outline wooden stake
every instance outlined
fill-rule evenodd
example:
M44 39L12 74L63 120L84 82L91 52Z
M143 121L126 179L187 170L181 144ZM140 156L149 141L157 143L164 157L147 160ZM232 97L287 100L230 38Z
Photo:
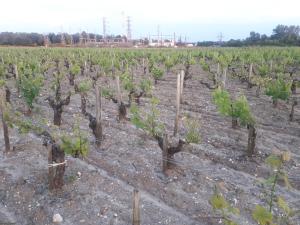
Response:
M180 91L181 83L181 76L179 73L177 76L177 89L176 104L177 108L176 106L176 116L175 120L174 131L173 135L176 136L178 131L178 127L180 106L180 102L181 96L180 97L181 89Z
M16 82L17 90L18 96L20 92L20 91L19 84L20 86L19 82L20 82L18 71L17 65L15 63L14 65L14 69Z
M149 74L149 60L150 59L146 58L146 75L148 78Z
M49 189L52 190L53 190L55 186L54 183L54 173L55 168L53 167L48 166L48 177ZM48 165L51 165L53 163L52 154L52 144L47 144L48 154Z
M121 105L122 99L120 87L120 81L119 76L116 76L116 80L117 90L117 95L118 105Z
M4 139L5 145L5 151L6 153L10 151L10 142L9 137L8 126L5 120L4 114L6 110L5 93L3 89L1 89L0 92L0 109L1 117L3 128Z
M184 75L184 70L181 70L180 79L180 103L183 103L183 91L184 83L184 79L185 73Z
M143 71L143 75L146 75L146 71L145 62L145 58L142 58L142 63Z
M251 79L253 71L253 63L251 63L250 66L249 70L248 83L248 88L251 88Z
M227 68L224 68L223 71L223 87L225 90L226 86L227 72Z
M65 155L64 151L60 148L61 147L53 142L51 143L47 143L48 153L48 170L49 188L50 190L55 189L60 189L63 187L64 183L65 161Z
M164 174L167 171L169 163L168 161L169 161L168 145L168 139L167 134L164 134L163 139L162 154L162 169Z
M218 63L217 66L217 77L219 77L220 73L220 63Z
M84 64L84 73L86 73L87 69L87 61L85 61Z
M95 132L96 142L97 146L100 146L102 138L102 132L101 115L101 92L98 85L96 85L96 128Z
M133 194L133 220L132 224L135 225L140 225L140 194L138 190L136 189L134 189Z

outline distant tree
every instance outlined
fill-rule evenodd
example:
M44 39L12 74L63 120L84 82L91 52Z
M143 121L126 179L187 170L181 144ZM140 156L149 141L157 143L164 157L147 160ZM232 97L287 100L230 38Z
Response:
M292 25L292 26L281 25L277 25L275 29L273 29L273 34L270 39L277 40L286 44L298 44L298 42L300 38L300 27Z

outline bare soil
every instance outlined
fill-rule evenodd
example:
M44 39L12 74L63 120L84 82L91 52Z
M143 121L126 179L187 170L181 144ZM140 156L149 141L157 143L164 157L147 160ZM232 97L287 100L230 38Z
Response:
M0 224L37 225L52 224L52 216L58 212L65 220L60 224L73 225L82 224L99 225L118 224L123 225L132 224L132 194L134 188L140 189L141 195L141 225L154 225L158 224L175 225L218 224L222 219L214 213L209 201L216 186L232 205L240 209L240 215L235 218L239 224L256 224L251 217L252 212L257 204L265 204L263 179L269 176L270 170L264 163L265 158L274 150L289 150L292 154L292 159L286 166L293 190L278 184L276 194L284 197L292 209L300 209L300 107L295 107L295 122L288 122L290 104L281 101L276 109L272 107L272 100L263 94L257 99L254 88L247 90L247 85L230 78L227 82L227 88L234 97L243 92L248 100L257 122L257 156L250 158L246 156L247 138L248 133L246 128L231 129L231 119L220 116L212 102L210 90L199 82L202 80L209 83L208 75L197 66L192 66L193 80L188 80L183 95L184 101L182 105L181 118L186 114L199 120L201 143L186 145L183 152L175 154L176 165L168 171L168 176L162 173L162 154L157 142L143 131L134 127L129 121L117 122L117 105L110 101L103 99L104 140L100 148L96 147L87 119L80 115L80 94L72 95L70 104L64 108L60 130L51 126L48 129L59 132L72 132L72 126L78 117L81 129L86 131L91 142L89 155L83 159L67 158L64 189L54 192L49 192L47 184L48 165L46 148L42 146L42 140L33 133L21 134L15 128L10 130L11 142L15 149L8 154L0 156ZM170 71L156 86L152 94L160 99L158 108L161 114L160 119L164 124L169 135L173 134L176 96L176 75ZM37 122L45 118L52 124L53 112L45 100L49 96L50 77L31 117ZM15 109L25 111L23 100L19 98L13 88L12 93L12 104ZM94 91L89 91L87 111L95 115L95 100ZM147 111L150 107L150 98L142 98L140 108ZM179 137L184 137L186 129L180 119ZM293 219L293 225L300 225L300 215ZM1 149L4 149L3 132L0 128ZM66 80L64 88L65 94L71 88ZM99 83L104 84L107 79L102 78ZM113 86L115 81L107 81ZM141 74L139 69L135 74ZM127 99L125 92L122 96Z

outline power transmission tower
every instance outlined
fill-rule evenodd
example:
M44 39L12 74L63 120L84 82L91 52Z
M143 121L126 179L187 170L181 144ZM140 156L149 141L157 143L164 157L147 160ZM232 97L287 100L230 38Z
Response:
M129 16L127 18L127 22L126 20L127 24L127 39L128 41L132 39L131 26L131 20Z
M220 46L222 44L224 36L221 31L218 36L217 36L219 44Z

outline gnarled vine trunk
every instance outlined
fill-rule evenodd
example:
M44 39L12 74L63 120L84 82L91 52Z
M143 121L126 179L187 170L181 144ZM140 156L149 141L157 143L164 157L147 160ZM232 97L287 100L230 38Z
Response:
M232 128L235 129L238 127L238 119L234 117L232 117Z
M294 108L298 103L296 98L294 98L292 104L291 112L290 113L289 117L289 121L293 121L294 117Z
M248 124L248 141L247 152L248 156L251 156L256 154L255 148L256 134L257 136L256 131L256 130L253 124Z
M86 112L86 97L84 93L82 93L80 94L81 98L81 110L82 114L85 114Z
M296 94L297 84L297 80L293 80L292 82L291 89L292 94Z
M54 121L53 119L54 125L60 126L61 124L61 119L64 105L68 105L70 102L70 94L63 100L59 100L58 102L53 99L49 97L48 99L49 103L53 110L54 114ZM59 99L61 98L56 98Z

